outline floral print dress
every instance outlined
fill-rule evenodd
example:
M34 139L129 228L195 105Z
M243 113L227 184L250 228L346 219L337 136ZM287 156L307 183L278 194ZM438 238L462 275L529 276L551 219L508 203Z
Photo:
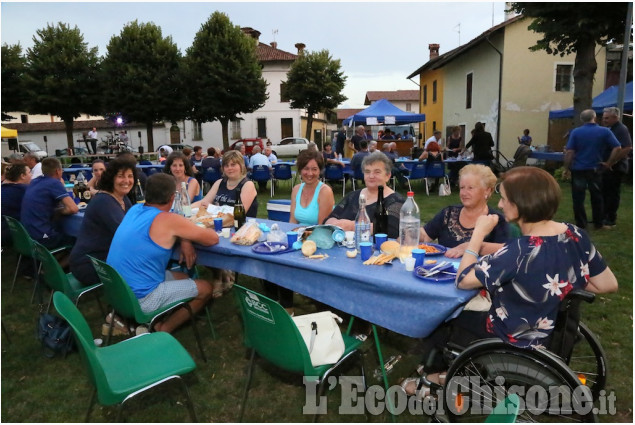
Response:
M586 232L571 224L567 224L567 231L556 236L542 237L524 236L510 242L495 253L482 258L474 267L476 276L490 294L492 303L487 320L487 330L508 343L521 347L543 348L545 340L553 330L560 303L571 290L586 287L590 276L596 276L605 270L607 266L599 252L595 248Z

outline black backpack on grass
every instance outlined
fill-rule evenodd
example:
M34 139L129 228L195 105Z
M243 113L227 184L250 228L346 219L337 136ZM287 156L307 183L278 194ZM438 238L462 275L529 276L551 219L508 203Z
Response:
M37 324L36 330L38 339L42 345L42 354L48 358L54 358L58 353L64 355L73 350L73 341L71 328L66 321L56 316L49 314L40 314Z

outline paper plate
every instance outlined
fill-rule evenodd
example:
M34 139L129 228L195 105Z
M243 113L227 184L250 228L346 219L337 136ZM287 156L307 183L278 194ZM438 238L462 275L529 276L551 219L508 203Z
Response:
M426 257L433 256L439 256L444 255L447 250L447 248L441 245L433 243L423 243L419 245L427 245L435 248L439 251L438 252L430 253L426 252Z
M454 274L448 274L443 271L429 277L423 276L422 269L427 270L432 268L437 264L430 264L432 265L427 265L416 267L413 272L414 276L430 283L451 283L455 281L457 269L456 266L452 265L447 269L447 271Z
M293 251L293 248L289 248L286 243L278 242L261 242L252 246L252 251L259 254L270 255L275 255Z

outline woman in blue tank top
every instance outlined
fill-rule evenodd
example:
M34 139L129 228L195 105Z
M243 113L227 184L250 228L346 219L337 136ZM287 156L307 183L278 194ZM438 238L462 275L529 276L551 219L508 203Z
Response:
M181 183L186 182L189 196L192 203L201 200L200 191L200 185L194 177L194 173L190 162L182 152L177 151L170 154L167 159L164 168L165 173L173 175L177 182L177 187L180 187Z

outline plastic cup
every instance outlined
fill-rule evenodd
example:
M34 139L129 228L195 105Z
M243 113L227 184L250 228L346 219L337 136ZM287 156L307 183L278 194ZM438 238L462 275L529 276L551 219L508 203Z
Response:
M230 238L230 229L229 227L221 229L223 230L221 234L223 238Z
M375 248L376 250L380 250L381 245L387 240L387 234L379 233L377 234L375 234Z
M354 246L355 242L355 232L353 231L346 231L345 234L345 245L350 248L351 248Z
M214 218L214 227L217 232L222 232L223 228L223 219L219 217L220 218Z
M415 265L416 259L413 257L408 257L404 259L405 265L406 272L407 271L413 271L415 267Z
M296 242L298 237L298 232L292 231L290 231L286 233L287 235L287 239L288 245L289 247L293 246L294 242Z
M373 250L372 246L373 246L372 242L361 242L360 245L361 257L362 261L365 261L369 259L372 255Z
M424 263L426 252L425 250L416 248L418 249L412 249L412 257L415 258L415 268L423 265Z

